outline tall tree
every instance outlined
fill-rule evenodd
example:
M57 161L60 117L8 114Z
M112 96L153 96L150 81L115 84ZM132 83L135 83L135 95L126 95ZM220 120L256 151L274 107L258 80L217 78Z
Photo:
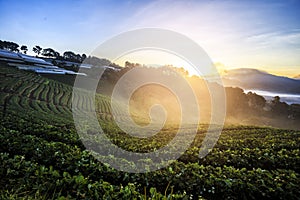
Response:
M38 55L42 52L42 48L41 47L37 45L38 46L33 47L33 52L34 52Z
M24 54L27 54L28 49L26 45L22 45L20 49L22 50Z

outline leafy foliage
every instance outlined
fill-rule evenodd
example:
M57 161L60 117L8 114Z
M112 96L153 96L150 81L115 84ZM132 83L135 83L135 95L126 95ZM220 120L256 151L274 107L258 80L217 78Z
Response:
M16 43L8 41L1 41L0 39L0 49L3 49L15 52L19 52L19 45Z
M26 72L7 67L2 67L0 75L0 108L2 117L0 121L0 199L7 199L23 198L34 199L181 199L297 199L300 195L299 187L300 183L300 158L299 154L300 144L300 135L299 131L250 126L226 126L223 131L214 149L203 160L198 157L199 150L207 129L207 125L201 125L191 146L178 160L172 163L166 168L157 171L140 174L134 174L118 171L95 159L87 149L83 146L72 121L71 106L72 87ZM141 139L130 137L114 125L109 104L109 98L99 94L96 99L100 122L103 129L112 142L124 149L136 152L149 152L162 147L174 137L177 127L166 127L159 133L153 137L145 139ZM133 164L108 152L104 157L115 161ZM75 104L89 104L90 100L84 96L80 96Z

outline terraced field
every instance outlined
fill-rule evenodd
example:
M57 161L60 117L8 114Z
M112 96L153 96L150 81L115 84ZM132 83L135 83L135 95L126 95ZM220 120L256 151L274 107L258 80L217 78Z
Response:
M42 77L34 73L19 70L8 66L2 65L0 75L0 109L2 109L4 114L7 112L37 112L41 118L48 118L70 120L72 119L72 87L56 81ZM107 97L97 94L96 97L96 103L95 108L100 120L111 121L112 119L110 101L111 100ZM79 95L75 96L75 107L78 106L91 111L92 101L91 97L83 93ZM122 113L120 110L119 116L122 117Z

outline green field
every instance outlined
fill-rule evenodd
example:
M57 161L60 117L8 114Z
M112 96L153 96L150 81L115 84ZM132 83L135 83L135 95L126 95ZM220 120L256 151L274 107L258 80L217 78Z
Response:
M131 199L300 199L300 131L288 130L265 127L226 125L214 149L205 158L200 159L198 155L201 143L206 134L207 124L200 125L196 136L191 146L181 157L166 168L152 172L136 174L117 171L106 164L100 163L85 148L76 132L72 117L72 87L40 76L36 74L22 71L3 65L0 72L0 108L1 112L0 137L0 199ZM109 98L97 93L96 100L96 109L100 124L111 141L126 150L138 152L150 152L163 146L174 137L175 127L164 127L161 133L149 139L139 139L130 137L115 126L112 118ZM91 105L91 100L82 94L74 103L80 105ZM126 162L107 153L107 158L119 162Z

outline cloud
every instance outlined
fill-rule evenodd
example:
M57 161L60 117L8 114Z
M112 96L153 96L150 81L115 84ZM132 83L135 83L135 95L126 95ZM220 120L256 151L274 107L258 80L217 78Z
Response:
M123 25L123 29L131 29L147 27L153 27L164 28L179 32L187 36L199 44L208 54L214 62L219 62L224 63L224 67L219 66L219 68L224 68L249 67L260 68L263 66L274 66L274 68L280 68L280 66L300 66L299 52L300 32L300 24L292 14L295 11L288 2L250 1L252 2L238 1L168 1L153 1L141 7L128 18Z
M280 47L284 47L288 46L292 48L297 49L299 50L300 46L300 30L294 30L290 32L284 32L280 31L276 32L271 32L253 35L246 38L246 42L254 44L258 46L259 47L267 48Z

